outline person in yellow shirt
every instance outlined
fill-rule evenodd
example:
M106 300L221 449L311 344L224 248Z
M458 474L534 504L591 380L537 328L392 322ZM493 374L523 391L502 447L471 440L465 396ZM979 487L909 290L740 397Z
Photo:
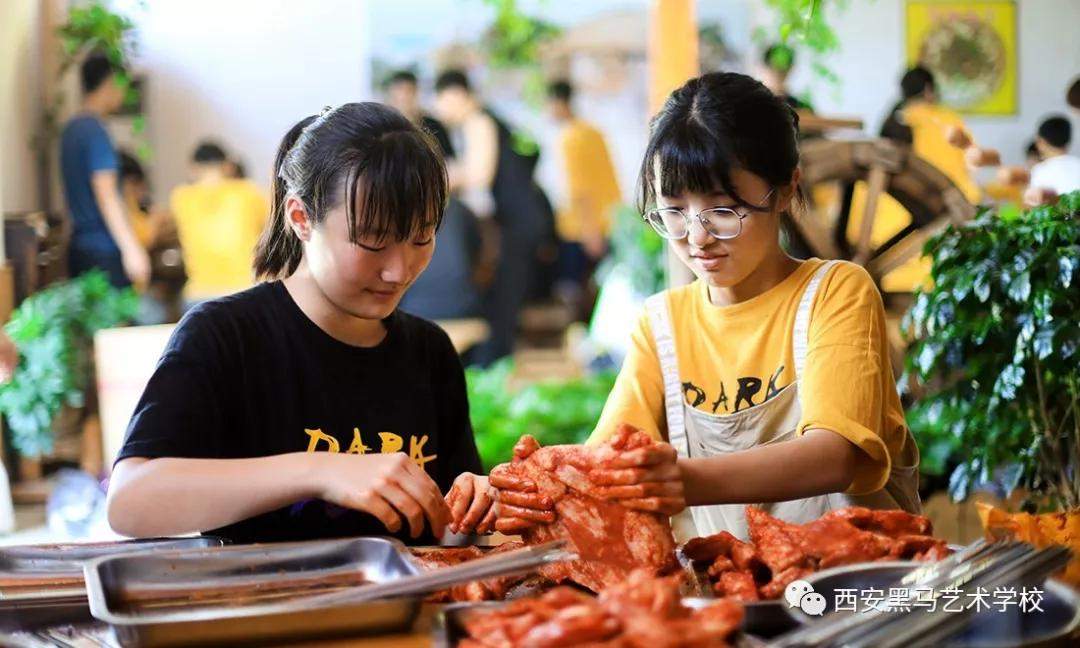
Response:
M177 227L189 279L185 289L185 297L189 302L200 301L236 292L253 285L252 264L255 248L266 220L269 208L266 200L256 185L249 180L229 177L227 156L220 146L211 142L204 142L197 147L193 155L192 183L174 188L170 202Z
M801 203L797 119L792 109L754 78L723 71L693 79L672 93L654 121L641 170L640 202L646 221L696 275L697 281L650 297L633 335L631 348L589 443L606 440L621 423L630 424L669 444L623 454L609 469L594 471L591 479L608 487L601 492L632 508L670 513L680 539L725 531L746 537L745 504L759 505L785 521L808 522L835 508L853 505L920 511L917 487L918 451L905 423L890 364L882 300L870 276L859 266L845 261L794 260L780 246L781 215Z
M548 86L548 112L560 127L558 149L562 174L562 195L558 197L556 224L560 239L559 256L560 275L557 289L568 302L581 307L588 282L596 265L606 253L613 212L621 201L621 194L616 175L603 135L596 127L576 115L572 105L574 88L567 80L558 80Z

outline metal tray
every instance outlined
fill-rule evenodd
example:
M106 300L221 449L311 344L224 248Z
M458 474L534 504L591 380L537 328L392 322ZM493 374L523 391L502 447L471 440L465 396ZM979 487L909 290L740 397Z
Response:
M398 631L413 624L420 610L419 598L404 598L328 608L311 608L299 602L307 594L328 591L327 582L341 588L358 584L359 578L376 584L419 572L400 541L381 538L350 539L271 545L234 546L208 550L99 558L84 566L92 616L111 625L118 643L125 646L218 645L234 643L260 644L304 637Z
M757 648L766 646L762 639L773 637L793 629L799 625L782 608L776 601L746 603L744 607L746 614L740 631L735 640L735 646L742 648ZM453 648L467 637L463 621L465 615L472 612L497 609L507 602L481 602L479 603L458 603L444 606L437 615L432 628L434 648ZM697 609L716 603L716 599L691 597L682 599L686 606Z
M1080 644L1080 594L1061 582L1050 579L1041 584L1044 597L1040 605L1044 612L1023 613L1016 605L1004 613L993 607L973 616L965 629L952 636L944 645L951 647L984 648L1004 648L1016 646L1075 646ZM841 589L853 589L857 592L869 588L877 588L886 592L916 566L909 562L886 562L882 563L868 563L830 569L814 574L806 579L817 592L825 596L828 612L832 612L836 592ZM799 623L808 623L813 619L797 608L787 608L786 603L783 607Z
M13 630L29 629L53 624L82 622L91 620L87 599L82 566L86 561L105 556L164 550L193 549L221 546L226 542L218 537L202 536L179 538L161 538L103 542L16 546L0 548L0 629Z

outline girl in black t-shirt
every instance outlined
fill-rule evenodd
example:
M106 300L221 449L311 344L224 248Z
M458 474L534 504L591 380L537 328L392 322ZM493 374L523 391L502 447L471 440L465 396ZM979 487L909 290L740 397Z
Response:
M469 421L463 369L446 334L433 324L395 310L404 292L429 264L447 196L447 172L431 138L394 110L376 103L350 103L301 121L285 136L277 155L272 216L256 252L255 273L267 281L241 293L198 305L179 323L134 413L111 480L107 516L114 530L133 537L207 531L240 542L286 540L387 533L415 542L436 542L447 526L459 532L487 531L495 526L491 487L482 475ZM453 512L441 494L455 488Z

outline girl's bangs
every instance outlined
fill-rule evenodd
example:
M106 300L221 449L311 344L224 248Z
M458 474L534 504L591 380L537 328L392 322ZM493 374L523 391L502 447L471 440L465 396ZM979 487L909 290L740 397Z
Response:
M741 166L730 143L724 138L715 136L702 127L697 127L692 123L682 124L656 136L643 162L642 175L642 188L643 209L648 209L656 205L657 175L659 173L659 190L661 196L677 196L687 193L709 194L723 192L740 204L750 206L738 194L731 181L731 170Z
M355 243L365 236L380 243L389 238L399 241L427 237L440 226L448 197L448 179L444 163L426 133L398 131L383 135L369 151L348 162L350 170L346 177L346 200L350 240Z

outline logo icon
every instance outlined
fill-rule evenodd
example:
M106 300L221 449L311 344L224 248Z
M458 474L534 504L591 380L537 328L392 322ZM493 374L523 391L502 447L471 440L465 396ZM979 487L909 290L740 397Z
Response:
M806 614L812 616L822 616L826 608L826 600L824 596L815 592L811 584L803 580L795 580L788 584L785 590L784 597L790 607L798 607Z

